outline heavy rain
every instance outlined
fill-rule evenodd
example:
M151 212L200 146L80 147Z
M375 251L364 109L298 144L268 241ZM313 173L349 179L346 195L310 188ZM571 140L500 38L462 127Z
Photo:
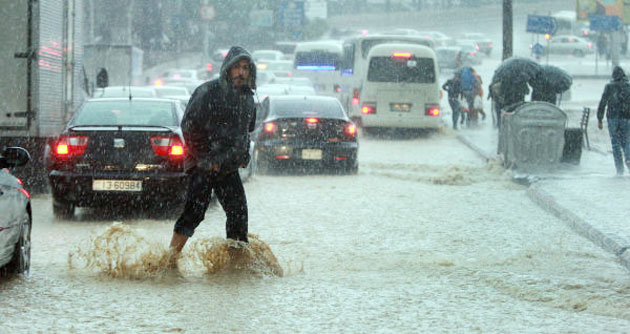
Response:
M627 223L630 198L630 99L628 38L630 7L622 1L575 0L101 0L13 0L1 5L0 150L0 333L371 333L628 333L630 325L630 227Z

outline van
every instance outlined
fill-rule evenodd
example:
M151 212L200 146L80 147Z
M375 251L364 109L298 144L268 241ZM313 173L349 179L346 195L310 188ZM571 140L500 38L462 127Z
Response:
M438 81L438 68L435 53L431 48L418 45L398 44L385 44L374 46L368 54L367 67L360 93L360 99L361 103L359 121L365 131L377 128L404 128L437 129L442 125L440 105L440 89Z
M398 43L421 45L434 49L435 47L435 41L428 36L401 35L367 34L346 39L343 43L343 53L342 66L338 84L334 89L340 93L338 97L346 110L351 114L354 108L356 118L360 105L359 96L360 90L367 66L367 58L370 50L375 46L383 44Z

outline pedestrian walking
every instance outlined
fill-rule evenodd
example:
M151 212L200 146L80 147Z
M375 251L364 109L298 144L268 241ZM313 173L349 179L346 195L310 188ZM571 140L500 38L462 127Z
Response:
M617 175L623 175L624 171L624 156L626 166L630 171L630 84L626 75L621 67L617 66L613 68L612 81L606 85L601 99L599 105L597 115L599 129L603 130L603 118L605 113L606 115Z
M460 70L459 75L461 83L461 95L465 98L467 105L469 111L474 108L474 98L479 87L480 83L477 76L475 76L474 70L470 67L465 67ZM462 118L462 122L464 121ZM469 122L469 118L467 121Z
M452 111L452 115L453 129L457 129L458 120L460 113L460 106L459 97L461 94L460 81L458 76L454 76L453 78L449 79L442 85L442 89L447 92L448 100L450 106Z
M221 66L219 78L204 83L195 90L188 104L182 123L182 129L188 151L186 157L185 165L189 180L184 211L175 223L170 248L169 266L175 266L177 256L202 220L209 205L213 189L227 217L226 226L227 238L236 241L229 244L245 247L248 241L248 211L245 193L238 169L246 167L249 162L249 132L254 131L255 113L253 90L255 89L256 67L249 52L241 47L235 46L230 49Z

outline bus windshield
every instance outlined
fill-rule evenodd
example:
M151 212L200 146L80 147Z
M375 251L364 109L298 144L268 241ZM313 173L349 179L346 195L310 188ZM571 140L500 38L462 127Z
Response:
M315 50L311 51L296 52L295 56L295 68L299 70L329 71L338 71L341 63L341 56L340 54L323 50Z

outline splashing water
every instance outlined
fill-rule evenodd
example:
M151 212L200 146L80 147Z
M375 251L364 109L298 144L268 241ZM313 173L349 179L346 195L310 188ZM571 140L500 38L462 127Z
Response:
M78 248L69 254L68 263L71 269L79 267L89 268L112 278L141 279L166 276L176 271L180 274L184 273L179 266L183 263L193 267L190 271L194 271L200 267L204 268L208 275L224 271L241 272L262 276L283 276L283 269L268 245L253 234L249 234L249 245L238 249L234 241L217 238L201 239L194 242L178 258L162 243L146 239L130 227L119 222L115 222L104 231L96 236L91 237L87 245Z

